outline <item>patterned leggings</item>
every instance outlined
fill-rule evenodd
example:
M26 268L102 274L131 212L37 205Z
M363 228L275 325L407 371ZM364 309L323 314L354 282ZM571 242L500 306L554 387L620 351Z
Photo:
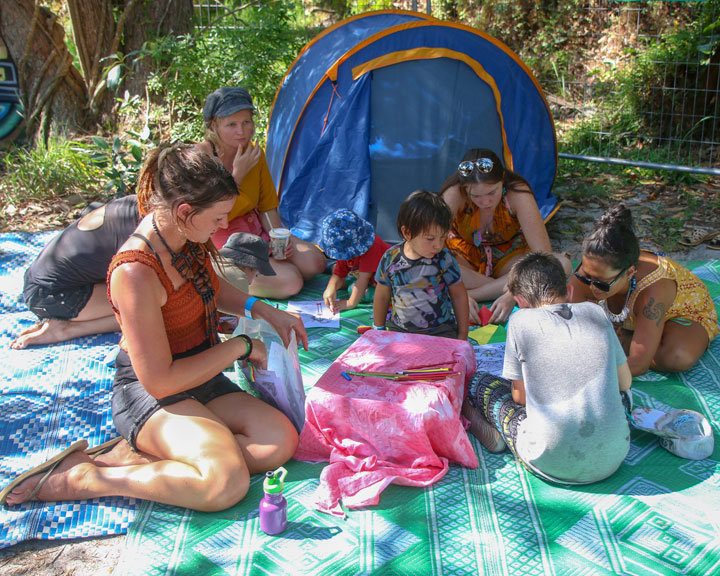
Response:
M518 460L523 461L518 456L516 449L516 442L519 424L526 418L526 407L516 403L512 398L510 381L501 377L485 372L475 372L471 378L468 389L468 401L472 407L478 410L501 434L508 447ZM620 392L624 407L628 416L632 410L632 397L630 391ZM538 470L531 470L539 475L544 476ZM554 480L547 476L546 479Z
M517 435L518 426L526 417L525 407L514 402L511 393L511 381L486 372L475 372L471 378L468 389L468 401L472 407L478 410L501 434L505 442L513 454L518 457L515 446Z

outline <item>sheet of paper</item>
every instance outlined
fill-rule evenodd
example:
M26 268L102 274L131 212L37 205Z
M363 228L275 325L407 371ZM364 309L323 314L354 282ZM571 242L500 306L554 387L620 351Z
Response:
M499 343L487 344L480 346L474 346L476 362L476 370L493 374L498 376L502 376L505 348L505 342Z
M323 328L340 328L340 312L333 314L329 308L322 301L289 301L287 305L287 311L296 313L300 315L306 328L322 327Z

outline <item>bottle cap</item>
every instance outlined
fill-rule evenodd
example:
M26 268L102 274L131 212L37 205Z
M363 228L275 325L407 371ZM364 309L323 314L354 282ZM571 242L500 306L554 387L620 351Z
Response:
M287 471L284 467L280 467L274 471L269 471L265 473L266 477L263 484L263 488L266 493L276 494L277 493L282 493L283 489L284 481Z

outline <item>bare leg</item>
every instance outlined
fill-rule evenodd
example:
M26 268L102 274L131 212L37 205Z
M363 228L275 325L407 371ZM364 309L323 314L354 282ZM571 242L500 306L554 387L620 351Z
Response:
M32 345L44 345L60 342L93 334L98 334L119 331L120 329L111 307L107 298L107 287L105 283L95 285L89 301L76 318L69 320L48 319L22 332L10 345L11 349L22 349Z
M310 280L318 274L324 273L327 261L324 255L315 245L293 236L294 253L289 261L297 267L305 280Z
M114 467L144 464L157 461L157 458L148 454L133 451L128 442L124 438L109 451L93 458L93 462L98 466L109 466Z
M297 444L297 434L285 416L243 392L220 397L208 405L219 412L230 415L230 424L242 428L234 432L210 409L192 400L183 401L156 412L141 429L137 439L138 455L131 455L122 441L100 462L93 462L86 453L74 453L64 460L38 492L36 499L44 501L86 499L115 495L139 498L205 511L223 510L235 504L244 497L249 486L249 474L251 470L259 472L277 467L291 458ZM6 499L10 506L27 500L42 476L35 475L18 485ZM245 452L252 459L250 470L244 459Z
M242 450L245 461L251 474L273 470L285 463L294 455L298 441L298 435L290 420L281 412L251 395L242 393L242 401L235 403L226 402L226 395L209 402L206 406L221 419L233 431Z
M224 510L243 498L249 486L249 473L235 436L210 410L193 400L185 400L154 413L138 434L137 444L140 451L158 459L152 462L123 466L98 466L85 453L74 453L65 460L48 479L35 497L40 501L56 501L92 498L115 495L146 499L163 503L207 511ZM25 502L40 479L41 475L35 475L18 485L6 499L9 505Z
M668 372L681 372L691 369L707 349L709 342L708 334L700 324L693 322L687 326L682 325L675 322L667 321L664 326L661 342L655 354L651 367L654 370Z
M303 278L300 272L296 266L288 261L281 261L271 258L270 263L275 271L277 276L265 276L258 274L253 281L249 288L249 293L254 296L281 300L286 299L300 292L303 286Z

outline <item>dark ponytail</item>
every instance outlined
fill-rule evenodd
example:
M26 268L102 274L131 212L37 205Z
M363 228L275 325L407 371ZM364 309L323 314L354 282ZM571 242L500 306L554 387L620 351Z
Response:
M638 263L640 250L639 243L633 228L632 213L623 203L608 209L598 220L592 233L583 240L583 255L602 259L615 269L625 269Z

